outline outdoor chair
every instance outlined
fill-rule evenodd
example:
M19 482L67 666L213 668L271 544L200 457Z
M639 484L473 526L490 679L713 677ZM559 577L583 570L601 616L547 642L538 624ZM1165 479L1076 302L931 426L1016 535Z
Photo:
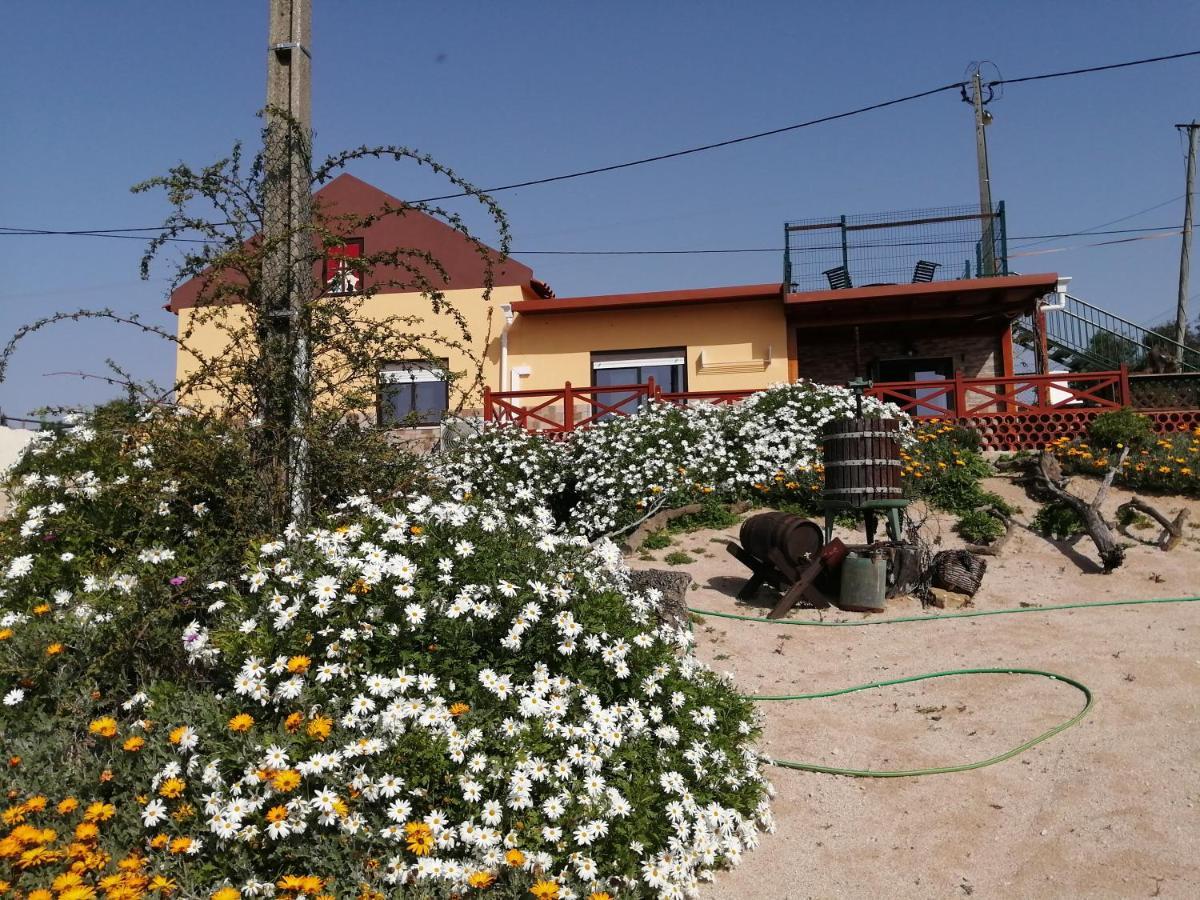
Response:
M912 283L925 283L933 281L935 271L941 264L924 260L919 260L915 265L912 278Z
M829 283L831 289L835 290L852 288L853 286L850 274L845 266L839 266L823 272Z

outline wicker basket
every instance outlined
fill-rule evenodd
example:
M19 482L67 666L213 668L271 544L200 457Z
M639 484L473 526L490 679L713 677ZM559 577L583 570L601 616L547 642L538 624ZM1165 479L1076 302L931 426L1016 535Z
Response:
M987 567L987 561L965 550L945 550L937 553L931 562L932 582L934 587L952 591L973 597L978 590Z

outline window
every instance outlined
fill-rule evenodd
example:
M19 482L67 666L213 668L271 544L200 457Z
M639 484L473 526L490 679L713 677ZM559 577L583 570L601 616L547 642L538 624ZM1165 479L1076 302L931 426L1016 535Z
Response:
M448 408L448 390L447 361L412 360L386 364L379 376L379 420L381 424L403 426L435 425L441 422Z
M326 293L333 295L350 295L360 293L363 289L363 277L361 271L355 269L348 260L361 258L364 254L364 241L360 238L349 238L343 245L328 248L324 262L323 279Z
M653 376L656 386L664 393L686 392L686 348L670 348L666 349L592 353L593 384L598 387L639 385L648 383L649 378ZM621 399L622 391L598 392L596 398L599 402L612 404ZM639 404L636 398L632 398L616 408L620 411L627 413L636 411Z

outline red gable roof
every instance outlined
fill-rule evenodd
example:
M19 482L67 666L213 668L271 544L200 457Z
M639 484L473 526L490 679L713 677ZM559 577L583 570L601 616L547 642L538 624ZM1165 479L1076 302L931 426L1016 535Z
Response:
M486 267L475 245L445 223L421 211L412 210L404 215L387 215L360 233L345 236L364 238L366 253L395 248L413 248L428 252L441 263L447 275L444 282L426 267L425 273L435 285L445 290L483 287ZM313 196L326 214L333 216L348 213L367 215L379 212L384 206L403 207L404 202L349 174L342 174L318 190ZM528 285L533 278L533 270L511 258L493 270L493 278L495 286ZM173 291L166 308L174 312L195 306L202 286L202 278L193 278ZM402 270L380 267L372 275L378 281L409 281L412 275ZM488 248L498 260L500 252Z

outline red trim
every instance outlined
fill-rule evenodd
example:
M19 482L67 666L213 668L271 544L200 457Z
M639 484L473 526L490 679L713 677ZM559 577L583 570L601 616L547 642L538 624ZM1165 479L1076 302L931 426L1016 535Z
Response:
M655 308L750 300L783 300L783 285L776 283L725 287L564 298L525 300L512 303L514 311L524 315L595 311L608 311L632 308Z
M876 300L897 297L919 297L952 294L972 295L996 290L1031 289L1042 289L1042 293L1054 291L1059 276L1054 273L963 279L912 284L877 285L846 289L791 293L786 295L785 302L788 307L833 300L844 301L857 299L864 300Z

